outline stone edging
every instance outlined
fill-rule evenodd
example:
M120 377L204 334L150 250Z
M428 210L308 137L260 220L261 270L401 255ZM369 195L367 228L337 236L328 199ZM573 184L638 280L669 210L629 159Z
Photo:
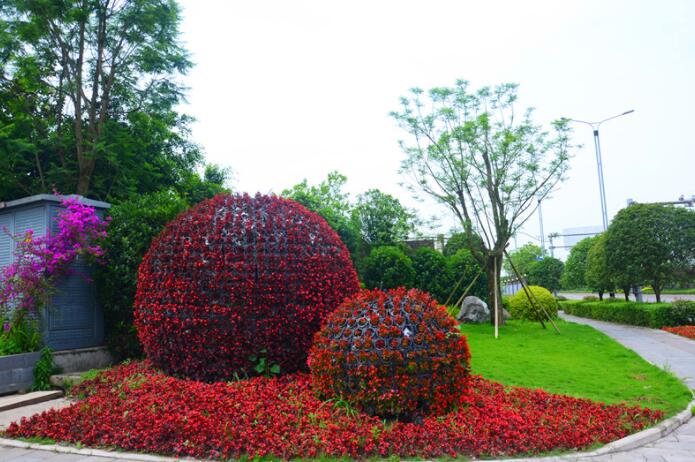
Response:
M539 462L544 460L553 461L561 460L566 457L573 461L578 457L588 458L626 451L640 447L653 442L669 434L677 428L686 423L694 416L691 409L695 409L695 399L687 405L685 410L655 426L610 443L594 451L584 453L580 452L573 453L562 456L555 456L532 459ZM173 462L198 461L201 459L177 458L137 453L119 452L97 449L79 448L61 445L50 445L26 442L12 439L0 438L0 446L49 451L61 453L101 457L116 459L126 459L144 462ZM526 462L531 458L517 458L515 459L504 459L504 462Z

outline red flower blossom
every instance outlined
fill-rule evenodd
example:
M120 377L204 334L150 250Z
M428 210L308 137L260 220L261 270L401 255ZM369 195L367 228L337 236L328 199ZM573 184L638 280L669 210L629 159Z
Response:
M664 330L671 333L695 340L695 326L691 325L685 325L683 326L671 327L667 327L661 328Z

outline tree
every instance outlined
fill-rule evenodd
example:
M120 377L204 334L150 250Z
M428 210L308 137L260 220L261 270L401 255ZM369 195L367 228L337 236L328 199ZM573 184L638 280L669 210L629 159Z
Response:
M585 280L586 263L588 252L595 241L595 237L587 237L576 243L571 249L564 266L564 271L561 280L562 287L569 289L585 288L587 284Z
M310 210L322 216L333 229L337 232L355 260L359 237L359 232L354 228L350 219L351 209L348 193L343 192L343 188L348 178L336 171L329 173L327 179L315 186L309 186L306 179L288 189L282 191L281 196L297 201Z
M487 289L488 284L486 271L481 271L481 265L474 257L472 253L469 249L459 249L456 253L448 258L448 270L451 276L451 285L447 294L447 298L451 294L451 302L454 303L459 299L469 285L473 284L467 294L476 296L490 303L489 295ZM477 275L478 279L473 283ZM441 302L446 302L446 299Z
M459 249L469 249L469 241L466 233L458 232L452 234L446 242L444 246L443 252L444 256L449 257L456 253ZM473 238L473 246L477 248L482 248L483 246L482 239L476 234Z
M617 212L606 233L605 245L608 269L614 277L635 284L649 283L654 291L658 303L661 299L661 292L665 285L676 280L679 274L685 274L695 263L695 213L686 209L654 204L633 204Z
M370 289L390 289L402 286L411 288L415 280L415 271L411 260L402 250L397 247L391 246L375 247L365 261L364 280L365 286Z
M532 243L528 243L508 253L517 271L523 276L527 275L533 263L543 259L544 253L540 247ZM503 263L503 267L507 274L514 275L514 272L509 261L505 258Z
M58 2L7 0L0 8L0 157L0 198L12 198L57 189L115 202L136 194L156 191L180 184L202 161L200 148L188 140L190 118L175 111L184 94L180 78L192 65L179 41L180 9L174 0L69 0Z
M377 189L371 189L357 196L357 201L351 212L353 228L359 230L361 239L365 244L372 247L376 246L393 245L405 239L415 231L417 220L416 215L401 205L400 201L392 196Z
M468 90L468 82L459 79L453 88L432 88L426 96L420 88L413 89L410 96L401 99L402 109L391 114L410 137L400 143L406 157L401 166L402 173L410 178L412 189L433 197L452 211L464 230L472 247L474 236L479 234L485 243L482 249L473 251L475 258L487 269L490 301L498 287L496 310L502 320L502 310L499 293L502 257L509 240L534 211L539 199L543 199L563 177L568 167L569 129L567 119L553 121L553 135L534 123L530 109L518 116L514 106L517 96L517 84L503 84L493 88L484 87L474 92Z
M117 360L135 357L142 357L142 351L133 322L133 305L140 264L152 241L172 219L188 208L189 204L176 193L164 191L145 195L112 207L108 212L111 218L108 230L108 235L104 242L104 264L97 268L96 278L99 301L104 310L106 342Z
M584 277L587 284L592 290L597 292L600 300L603 300L603 293L614 291L614 285L613 278L608 268L608 260L605 247L606 237L605 233L594 237L595 241L589 250L587 255L585 276Z
M543 287L552 292L559 290L561 286L560 282L564 268L564 263L557 258L546 256L540 260L532 262L528 269L527 274L529 284Z
M429 293L441 303L445 302L449 294L452 289L451 276L447 258L440 252L434 249L427 247L421 247L414 251L411 258L415 274L414 287Z

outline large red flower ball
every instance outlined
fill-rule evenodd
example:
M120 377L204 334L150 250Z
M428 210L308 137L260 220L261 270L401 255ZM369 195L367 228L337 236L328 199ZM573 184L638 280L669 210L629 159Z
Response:
M323 399L336 398L343 399L368 414L409 420L428 413L440 414L448 411L463 398L468 385L470 355L466 339L457 329L456 323L446 310L427 294L414 289L399 288L386 291L364 291L347 300L328 316L324 326L315 336L309 359L313 386L318 395Z
M360 287L348 252L338 236L323 219L294 201L260 194L253 197L246 195L220 195L199 204L173 220L153 242L140 267L135 305L135 322L145 353L154 365L173 375L209 381L262 373L278 369L283 373L305 369L308 349L325 316Z

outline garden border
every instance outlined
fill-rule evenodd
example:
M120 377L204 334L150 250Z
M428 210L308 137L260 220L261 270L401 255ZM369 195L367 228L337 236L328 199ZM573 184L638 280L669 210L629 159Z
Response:
M632 450L661 439L689 421L693 416L691 409L695 409L695 399L693 399L684 410L654 426L610 443L596 450L588 452L575 452L557 456L533 457L509 459L502 459L497 462L517 462L574 460L578 457L589 458ZM109 451L101 449L79 448L71 446L57 444L51 445L25 442L20 440L0 438L0 446L4 446L27 449L50 451L60 453L102 457L114 459L125 459L144 462L196 462L204 459L182 458L136 453ZM495 460L484 459L488 462L495 462Z

